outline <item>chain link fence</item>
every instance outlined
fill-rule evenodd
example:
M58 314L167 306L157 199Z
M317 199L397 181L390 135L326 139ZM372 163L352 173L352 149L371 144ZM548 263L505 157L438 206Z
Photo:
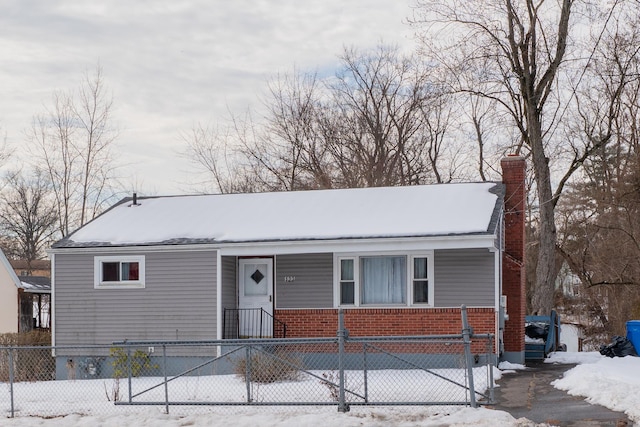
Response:
M495 361L493 335L472 335L467 326L460 335L408 337L349 337L345 328L339 328L336 338L228 340L200 342L121 342L106 346L64 347L0 347L0 411L7 416L60 416L72 413L91 414L134 412L141 405L158 405L166 412L193 412L208 406L333 405L343 412L356 405L471 405L493 402L493 365Z

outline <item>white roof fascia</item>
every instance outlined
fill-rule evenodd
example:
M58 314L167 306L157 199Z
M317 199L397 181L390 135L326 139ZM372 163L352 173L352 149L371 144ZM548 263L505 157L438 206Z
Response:
M136 253L161 252L177 252L186 251L190 252L199 251L210 251L219 250L220 245L214 244L195 244L173 245L150 244L148 245L134 245L112 246L74 247L51 248L47 250L48 254L81 254L127 253L131 252Z
M333 252L337 253L348 252L395 251L412 251L442 249L483 248L493 248L495 244L495 235L479 235L477 236L452 236L432 238L390 238L368 239L349 239L325 241L301 241L244 243L219 245L221 255L235 255L239 256L260 254L269 255L300 253L322 253Z
M82 248L58 248L49 250L50 254L131 253L209 251L218 250L223 256L263 255L269 255L305 253L350 252L385 251L404 251L446 249L486 248L495 248L495 234L481 234L479 235L448 236L356 239L317 240L252 242L247 242L216 244L162 245L136 246L113 246Z

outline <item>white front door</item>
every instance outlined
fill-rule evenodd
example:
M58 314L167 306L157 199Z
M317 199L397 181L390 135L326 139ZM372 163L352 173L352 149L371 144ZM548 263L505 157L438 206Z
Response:
M240 311L239 320L240 337L251 337L268 338L273 336L273 260L268 258L239 259L239 305Z

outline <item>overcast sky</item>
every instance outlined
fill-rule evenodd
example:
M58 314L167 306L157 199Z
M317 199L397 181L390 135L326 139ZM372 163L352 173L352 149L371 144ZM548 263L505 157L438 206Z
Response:
M202 0L3 0L0 9L0 126L11 144L17 147L24 143L24 133L34 116L49 106L54 90L76 90L84 73L100 63L105 81L114 98L114 122L121 131L118 139L120 160L130 166L122 172L129 187L143 194L179 194L188 192L189 163L175 155L181 150L180 132L188 131L197 123L216 123L229 117L228 110L241 114L248 106L258 106L258 96L265 88L267 79L279 72L290 72L294 68L332 74L343 46L372 47L382 41L408 48L413 45L412 30L405 22L410 13L411 0Z

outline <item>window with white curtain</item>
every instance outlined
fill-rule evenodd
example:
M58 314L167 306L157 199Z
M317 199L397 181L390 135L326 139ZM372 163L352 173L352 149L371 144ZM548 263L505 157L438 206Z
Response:
M423 306L432 304L433 292L432 283L432 254L416 253L403 254L341 255L336 257L336 280L335 284L336 304L340 306L370 306L401 305L405 306L418 305Z
M361 275L360 288L360 300L362 305L371 304L406 304L406 279L407 273L406 260L406 256L376 256L374 257L360 257L360 271Z

